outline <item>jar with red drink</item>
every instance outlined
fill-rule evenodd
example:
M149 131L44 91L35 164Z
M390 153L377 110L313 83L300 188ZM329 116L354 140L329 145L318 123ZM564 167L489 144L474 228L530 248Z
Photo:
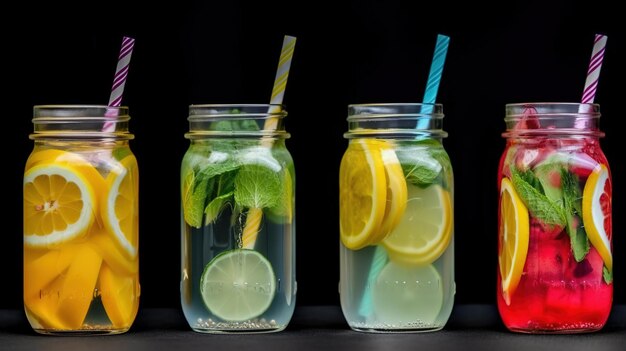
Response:
M506 139L506 147L500 161L498 177L499 197L499 221L497 298L500 315L506 327L512 331L530 333L575 333L599 330L605 325L611 309L613 292L612 225L612 180L607 160L598 141L605 134L599 130L600 107L596 104L556 103L528 103L506 105L506 132L502 134Z

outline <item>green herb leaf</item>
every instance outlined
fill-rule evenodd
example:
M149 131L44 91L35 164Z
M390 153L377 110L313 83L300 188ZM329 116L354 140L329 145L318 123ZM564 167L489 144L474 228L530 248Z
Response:
M603 266L603 278L604 280L607 285L612 283L613 279L613 276L611 271L605 266Z
M183 197L183 212L185 221L191 226L196 228L200 228L202 224L202 219L204 207L207 198L209 183L211 179L206 177L198 177L196 173L191 170L185 178L185 183Z
M405 149L400 149L395 152L399 160L407 182L416 186L425 187L436 182L442 170L442 166L440 162L432 156L430 152L423 148L418 149L410 148Z
M566 223L566 217L564 209L557 203L552 201L532 184L541 184L531 171L523 174L511 166L512 182L517 192L532 215L541 221L545 224L554 225L564 227Z
M534 173L539 181L544 194L552 201L558 204L563 207L563 190L559 183L561 183L561 171L563 168L559 163L544 163L534 168ZM525 179L532 181L528 174ZM555 185L553 182L559 182ZM536 185L535 187L539 189Z
M112 155L116 160L120 161L126 157L132 154L132 153L129 147L125 146L127 147L120 147L116 148L112 151Z
M216 197L212 200L209 203L206 207L204 211L205 217L204 224L207 225L216 220L225 205L229 203L232 200L234 192L232 191L225 194Z
M252 208L264 208L276 206L280 200L282 191L281 182L278 173L271 169L261 164L244 164L239 170L235 179L235 190L234 192L235 202L245 207Z
M567 224L566 228L570 238L572 251L577 262L581 262L590 250L590 244L585 230L582 225L582 195L580 190L578 177L574 174L569 172L563 167L560 173L562 186L563 200L567 217Z
M212 178L217 180L212 192L209 193L209 202L204 211L205 217L204 224L207 225L215 220L225 205L233 199L234 191L234 181L237 170L235 169L220 174Z
M281 193L280 198L276 205L269 209L267 213L269 219L275 222L286 222L288 223L292 221L293 213L293 193L294 191L292 173L288 167L283 167L283 169L280 173L281 185Z
M213 122L211 126L212 130L219 131L259 131L259 126L255 120L247 119L238 119L232 118L230 119L222 120ZM231 113L236 114L237 112L236 110Z
M210 202L215 198L232 191L234 186L234 180L239 164L231 155L219 151L215 151L210 154L205 163L197 164L189 167L185 176L185 184L183 188L183 212L185 220L189 225L196 228L200 228L203 223L202 219L208 202Z
M538 191L541 194L545 195L544 189L542 184L538 177L530 170L525 170L527 171L518 171L518 173L522 180L523 180Z

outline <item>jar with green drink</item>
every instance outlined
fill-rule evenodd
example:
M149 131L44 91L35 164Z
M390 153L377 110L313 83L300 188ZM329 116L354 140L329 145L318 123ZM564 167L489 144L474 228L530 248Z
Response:
M296 286L295 277L295 176L293 161L284 143L289 136L281 122L287 113L282 105L191 105L187 137L191 144L183 159L181 173L182 231L182 254L181 299L184 313L192 330L213 333L280 331L286 327L294 311Z

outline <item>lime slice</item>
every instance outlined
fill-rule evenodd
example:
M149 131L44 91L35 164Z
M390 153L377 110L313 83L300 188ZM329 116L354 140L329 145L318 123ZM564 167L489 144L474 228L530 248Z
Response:
M443 289L440 275L432 265L418 266L402 266L390 261L380 273L372 290L372 299L375 314L379 321L386 324L397 326L418 322L429 325L435 323L443 304Z
M200 281L200 292L206 307L216 316L226 321L244 321L259 316L269 308L274 297L276 289L276 278L270 262L261 254L253 250L241 249L237 249L224 252L216 257L206 265Z

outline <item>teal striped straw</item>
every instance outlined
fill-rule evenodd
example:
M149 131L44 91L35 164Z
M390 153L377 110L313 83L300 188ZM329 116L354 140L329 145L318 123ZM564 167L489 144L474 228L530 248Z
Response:
M442 75L449 44L450 38L447 36L439 34L437 40L431 65L425 92L423 99L423 104L430 104L422 107L421 112L423 114L429 114L433 112L434 107ZM424 129L428 128L428 119L419 119L415 128L420 129Z

